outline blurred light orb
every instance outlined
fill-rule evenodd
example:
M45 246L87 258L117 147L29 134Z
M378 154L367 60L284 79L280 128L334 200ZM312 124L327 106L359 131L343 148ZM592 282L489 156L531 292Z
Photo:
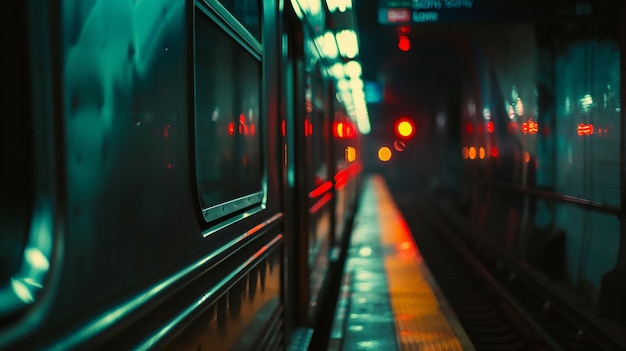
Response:
M378 157L382 162L386 162L390 160L392 156L392 152L390 148L385 146L382 147L378 149Z
M395 141L394 142L394 149L397 151L401 152L405 150L406 146L406 145L403 141L397 140Z

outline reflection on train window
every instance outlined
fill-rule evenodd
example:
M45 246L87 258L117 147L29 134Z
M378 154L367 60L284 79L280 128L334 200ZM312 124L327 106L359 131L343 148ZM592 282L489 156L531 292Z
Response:
M220 0L223 6L242 24L258 39L256 40L261 40L260 11L259 0Z
M199 195L204 215L207 222L260 202L262 198L262 184L263 170L259 107L260 102L261 64L259 60L238 44L202 13L198 10L196 18L195 96L196 158Z
M317 64L312 67L312 72L307 72L306 78L305 97L305 134L307 143L308 161L314 171L314 178L310 188L313 189L328 179L326 160L324 156L327 152L328 129L327 120L325 116L323 101L325 101L324 96L323 77Z
M32 103L29 98L31 89L29 72L28 39L21 37L10 37L16 33L21 35L28 32L26 26L27 21L20 21L20 14L25 18L26 6L22 5L14 8L12 13L6 19L8 28L14 28L13 34L5 33L4 42L10 45L4 58L8 61L5 66L3 80L8 88L2 95L2 105L5 110L5 114L2 123L2 138L0 138L0 155L2 162L2 182L0 182L0 287L6 286L11 276L17 272L22 262L24 251L27 241L32 207L34 180L34 159L31 112ZM0 312L5 311L8 306L4 305ZM11 303L3 300L0 304L5 303Z

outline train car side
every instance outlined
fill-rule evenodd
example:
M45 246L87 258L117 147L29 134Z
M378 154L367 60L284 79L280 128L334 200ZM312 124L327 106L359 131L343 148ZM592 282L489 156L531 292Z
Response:
M330 272L335 269L332 254L343 251L342 239L353 208L359 171L357 158L345 161L346 146L332 146L333 106L340 110L324 60L319 60L316 84L322 89L312 111L307 110L306 88L291 96L284 93L291 78L280 65L288 59L283 51L284 39L293 35L284 24L282 2L249 2L161 0L131 3L119 1L64 1L44 4L26 3L14 13L16 20L7 24L16 36L11 42L17 71L9 80L19 88L6 103L16 112L29 105L28 115L10 124L16 135L6 139L3 154L16 164L3 185L2 210L0 304L0 348L39 349L105 348L222 350L227 349L285 349L298 328L315 328L316 302L328 293ZM303 126L314 119L312 139ZM306 165L313 157L318 169ZM358 135L350 143L357 146Z

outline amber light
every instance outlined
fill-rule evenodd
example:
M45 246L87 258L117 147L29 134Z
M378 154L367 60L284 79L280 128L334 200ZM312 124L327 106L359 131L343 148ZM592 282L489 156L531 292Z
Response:
M390 148L385 146L382 147L378 149L378 157L380 161L386 162L390 160L392 156L392 152Z
M346 161L350 162L354 162L356 159L356 150L355 148L351 146L347 146L345 152L345 157Z
M477 153L477 152L476 148L472 146L472 147L469 148L468 153L469 159L473 160L476 159Z

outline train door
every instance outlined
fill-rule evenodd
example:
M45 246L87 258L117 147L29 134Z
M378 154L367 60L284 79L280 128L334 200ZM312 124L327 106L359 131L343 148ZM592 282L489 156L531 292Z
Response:
M281 95L282 113L281 130L283 150L282 184L283 190L283 205L285 216L285 228L287 247L285 258L287 267L284 279L284 303L286 307L286 320L292 322L285 325L287 329L300 327L306 325L306 314L308 297L307 274L306 256L299 253L306 251L306 242L299 239L303 224L301 220L301 208L297 206L298 202L297 194L298 184L296 174L301 172L296 161L300 156L298 152L296 131L296 111L301 111L303 107L302 100L297 98L303 95L300 82L302 81L302 23L297 17L294 10L289 3L286 3L284 15L284 27L282 37L283 51L281 76L282 84ZM290 330L286 330L286 334L290 334Z
M315 34L310 22L315 20L309 16L299 17L300 9L287 4L285 11L284 61L286 69L284 80L285 87L283 92L285 112L283 127L285 156L284 179L283 183L285 187L284 201L287 220L288 253L287 258L290 262L287 278L287 298L292 298L286 303L294 309L292 316L298 326L312 327L316 322L320 302L324 295L330 263L329 259L330 241L332 234L332 213L333 183L329 158L330 152L330 121L328 113L327 82L323 61L314 41Z

